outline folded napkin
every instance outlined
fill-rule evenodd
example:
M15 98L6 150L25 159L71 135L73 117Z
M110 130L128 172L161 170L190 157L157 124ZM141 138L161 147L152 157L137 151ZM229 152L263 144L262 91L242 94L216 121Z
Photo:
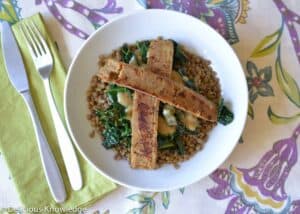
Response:
M64 208L85 207L90 205L104 195L115 189L116 185L103 177L99 174L77 153L80 164L83 177L84 187L79 191L72 191L67 176L57 142L54 126L51 119L50 112L42 82L34 66L28 50L20 32L18 28L19 22L12 27L12 28L20 48L25 65L32 95L45 133L56 159L63 177L67 192L67 198L66 202L59 204L55 203L50 193L42 167L32 124L28 111L22 98L15 90L10 83L5 68L2 52L0 49L0 150L7 164L19 195L22 202L25 207L33 207L37 208L42 207ZM48 34L41 15L37 14L24 20L25 21L31 20L35 22L46 39L51 50L54 61L54 68L51 75L51 79L52 91L61 115L63 114L63 90L66 73L62 63L59 57L57 47Z

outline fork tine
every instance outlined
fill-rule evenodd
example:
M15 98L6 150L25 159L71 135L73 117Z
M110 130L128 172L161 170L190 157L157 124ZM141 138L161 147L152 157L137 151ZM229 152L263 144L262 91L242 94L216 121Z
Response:
M31 25L32 25L34 30L35 30L37 36L42 44L44 50L46 54L49 53L50 53L50 51L46 42L40 31L36 25L33 21L31 21Z
M44 54L41 52L45 52L42 47L41 43L37 37L33 29L30 25L29 23L25 23L25 25L36 47L36 48L41 56L42 55Z
M25 27L23 23L21 23L20 26L20 30L25 40L25 42L30 52L30 54L35 56L36 58L38 55L35 45L34 46L32 38L29 34L29 33Z

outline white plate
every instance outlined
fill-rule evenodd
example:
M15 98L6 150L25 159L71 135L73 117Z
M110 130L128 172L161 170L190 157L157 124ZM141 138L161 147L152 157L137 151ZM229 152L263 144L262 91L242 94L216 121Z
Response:
M65 88L65 113L68 127L74 142L81 153L101 174L122 185L147 191L164 191L182 187L193 183L210 174L225 161L236 145L244 127L247 113L248 99L247 86L242 68L236 54L223 38L210 27L197 19L181 13L164 10L144 10L118 19L98 29L84 44L76 55L69 70ZM86 118L88 112L86 98L86 93L91 78L98 70L97 64L99 55L108 54L125 43L133 43L139 40L154 39L159 36L172 39L184 45L192 51L211 61L214 69L217 73L220 80L223 98L231 105L235 118L229 126L218 125L213 129L204 148L188 161L182 163L180 168L176 169L171 165L167 165L157 170L132 170L127 161L115 161L113 152L103 148L98 138L92 139L88 136L92 129Z

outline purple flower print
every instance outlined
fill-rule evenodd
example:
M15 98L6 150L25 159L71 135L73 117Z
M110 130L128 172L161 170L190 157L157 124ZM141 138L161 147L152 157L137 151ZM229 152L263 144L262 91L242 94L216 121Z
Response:
M64 28L71 33L79 37L80 38L84 39L88 38L89 35L85 32L79 28L70 23L71 22L64 18L63 14L59 11L58 6L62 7L63 8L68 8L77 12L81 14L86 17L95 28L99 27L108 21L109 20L100 14L103 13L107 14L112 13L121 13L123 12L123 8L119 7L116 6L116 0L108 0L106 4L103 8L97 9L91 9L80 3L76 1L72 0L36 0L36 5L38 5L44 2L48 9Z
M292 214L299 214L300 212L300 200L296 200L298 201L293 201L291 206L290 211L289 213Z
M292 41L296 55L300 64L300 45L299 38L297 32L295 28L295 23L300 24L300 16L294 12L287 8L287 7L283 2L282 0L273 0L275 4L279 10L283 18L283 20L288 29L290 37Z
M297 148L296 141L300 133L300 123L290 138L280 140L274 144L272 149L265 154L255 166L249 169L231 166L230 170L224 169L218 169L211 175L211 179L218 185L207 190L208 194L213 198L219 200L230 198L230 201L227 207L226 213L244 214L252 211L260 213L299 213L300 209L300 200L294 201L292 202L290 197L286 194L284 186L290 172L297 161Z
M211 176L211 178L214 182L218 184L218 186L210 189L208 190L208 194L212 197L218 200L220 200L228 198L232 196L233 195L232 191L230 187L230 183L231 173L226 169L217 169Z
M174 10L189 14L195 17L199 18L207 23L211 26L223 36L229 43L233 44L239 41L238 37L235 31L235 22L239 22L244 23L247 16L248 4L248 0L221 0L217 1L209 0L211 1L203 0L197 0L199 1L191 0L147 0L147 8L161 8Z

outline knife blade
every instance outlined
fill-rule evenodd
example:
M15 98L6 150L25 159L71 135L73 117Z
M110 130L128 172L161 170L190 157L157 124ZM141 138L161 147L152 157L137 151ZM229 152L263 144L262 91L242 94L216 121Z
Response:
M19 49L13 34L10 28L10 26L7 22L3 22L2 25L1 37L2 45L2 49L4 57L4 61L6 66L7 74L8 72L9 79L12 84L19 93L29 90L29 87L26 73L21 54L20 55Z
M56 202L60 203L66 200L66 193L64 183L56 161L48 143L43 130L40 123L39 118L37 113L30 93L28 81L26 72L20 52L17 43L9 25L6 21L2 23L1 38L2 48L4 60L9 79L12 84L15 88L21 95L26 103L32 120L36 138L37 140L42 165L49 188L52 195Z

